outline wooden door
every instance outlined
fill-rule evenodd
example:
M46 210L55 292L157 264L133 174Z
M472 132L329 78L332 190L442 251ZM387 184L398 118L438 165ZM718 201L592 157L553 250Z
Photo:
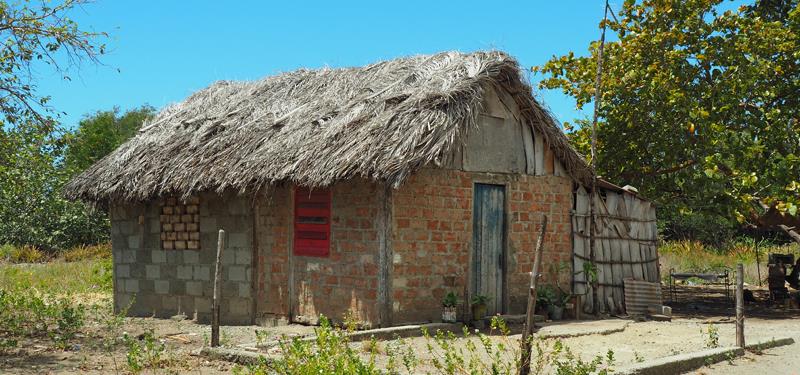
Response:
M473 286L473 293L487 296L489 297L487 315L503 313L503 296L505 273L505 187L501 185L476 184L474 194L473 217Z

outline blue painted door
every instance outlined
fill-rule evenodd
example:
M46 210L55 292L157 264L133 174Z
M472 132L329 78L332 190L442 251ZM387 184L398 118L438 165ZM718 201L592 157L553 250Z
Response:
M503 313L503 289L505 277L505 187L501 185L481 184L476 184L474 191L473 218L473 293L489 297L487 315Z

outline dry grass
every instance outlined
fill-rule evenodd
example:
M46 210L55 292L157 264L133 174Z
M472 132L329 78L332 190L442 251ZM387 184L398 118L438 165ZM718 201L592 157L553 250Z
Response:
M38 263L46 261L48 258L47 254L35 247L30 245L16 246L8 244L0 246L0 262L17 263Z
M444 164L463 143L468 132L476 127L486 87L507 91L520 109L525 123L540 133L573 178L587 185L592 175L584 159L573 149L549 112L536 101L517 61L501 51L467 53L447 52L434 55L407 57L355 68L308 70L303 69L251 82L219 82L162 111L133 138L71 181L63 190L69 198L91 201L126 200L146 200L158 196L177 194L185 198L199 191L252 191L285 181L306 186L327 186L337 181L359 177L381 181L397 186L412 173L423 166Z
M733 242L721 248L710 247L695 241L673 241L662 243L658 249L660 260L661 275L663 279L668 279L670 268L678 272L720 272L726 270L733 272L737 263L743 263L746 283L758 284L758 269L756 261L756 243L752 240L746 239ZM767 277L767 262L769 253L791 253L800 256L800 248L797 244L779 245L760 243L758 247L760 271L762 281Z
M89 245L85 245L77 246L62 253L61 256L65 262L71 262L94 259L110 259L112 255L111 243L103 243L105 244Z

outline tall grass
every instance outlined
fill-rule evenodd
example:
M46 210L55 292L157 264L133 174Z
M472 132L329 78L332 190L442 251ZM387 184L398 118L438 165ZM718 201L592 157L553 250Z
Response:
M756 264L760 265L760 272L762 281L767 277L768 253L794 254L797 258L800 254L800 247L796 244L779 245L767 242L758 242L752 239L746 238L733 241L726 245L719 247L708 246L696 241L685 240L663 242L659 247L660 264L662 279L668 280L671 268L678 272L720 273L726 270L730 272L732 276L737 263L743 263L746 283L758 284L758 268ZM756 250L758 250L758 264L756 261Z
M21 291L35 289L41 292L59 295L65 295L96 292L107 293L112 290L112 263L110 259L92 259L73 262L55 261L39 264L0 264L0 288L7 290L14 290Z

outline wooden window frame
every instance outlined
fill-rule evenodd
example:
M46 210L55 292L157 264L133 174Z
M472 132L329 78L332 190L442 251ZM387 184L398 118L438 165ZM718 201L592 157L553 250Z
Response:
M320 257L326 257L330 256L331 240L332 194L330 189L312 189L301 187L295 187L294 192L293 239L293 255L297 256Z

